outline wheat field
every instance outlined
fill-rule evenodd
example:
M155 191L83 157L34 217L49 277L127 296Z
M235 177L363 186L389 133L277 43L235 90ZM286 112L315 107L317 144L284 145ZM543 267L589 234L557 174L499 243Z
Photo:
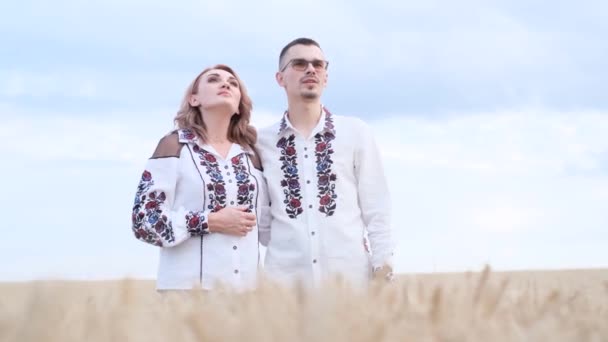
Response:
M89 282L63 281L41 281L22 283L0 283L0 341L243 341L519 341L608 341L608 269L559 271L492 272L487 267L482 272L472 273L400 275L394 283L374 283L367 292L354 291L337 279L318 290L288 289L264 282L255 292L237 294L228 291L202 292L175 292L160 294L154 290L154 282L149 280L132 280Z

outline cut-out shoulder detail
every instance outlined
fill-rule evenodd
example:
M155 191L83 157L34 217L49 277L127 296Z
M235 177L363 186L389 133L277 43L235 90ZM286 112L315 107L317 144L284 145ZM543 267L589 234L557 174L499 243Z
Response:
M263 171L262 164L261 166L261 161L256 149L252 146L250 146L253 152L250 156L251 161L254 167L255 168L261 171Z
M180 143L178 139L178 134L175 132L167 135L162 138L159 142L156 149L152 155L151 159L171 157L179 157L181 149L184 144Z

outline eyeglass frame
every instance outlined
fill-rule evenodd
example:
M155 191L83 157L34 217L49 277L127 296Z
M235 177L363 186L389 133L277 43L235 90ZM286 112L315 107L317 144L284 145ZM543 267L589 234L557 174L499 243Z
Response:
M325 60L316 59L312 60L308 60L303 58L293 58L286 63L280 71L280 72L284 72L291 63L293 68L296 70L299 70L294 68L292 62L297 61L303 61L307 63L304 69L298 71L303 71L307 69L308 65L312 65L313 69L317 70L314 65L315 62L321 62L325 63L324 67L318 70L327 70L329 65L329 61Z

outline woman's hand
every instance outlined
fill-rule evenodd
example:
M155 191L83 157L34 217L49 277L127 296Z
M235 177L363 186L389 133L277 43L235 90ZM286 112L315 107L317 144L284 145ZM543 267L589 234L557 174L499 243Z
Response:
M256 224L256 214L249 212L249 206L241 206L237 207L227 207L213 213L209 214L208 220L209 226L209 231L212 233L220 233L228 235L238 236L242 237L247 235L253 228Z

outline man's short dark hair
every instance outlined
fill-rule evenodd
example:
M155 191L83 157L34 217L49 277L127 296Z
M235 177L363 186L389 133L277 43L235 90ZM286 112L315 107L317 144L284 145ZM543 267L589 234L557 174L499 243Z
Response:
M320 49L321 49L320 45L315 40L308 38L297 38L289 43L281 50L279 58L279 66L280 66L284 56L290 48L296 45L316 46Z

